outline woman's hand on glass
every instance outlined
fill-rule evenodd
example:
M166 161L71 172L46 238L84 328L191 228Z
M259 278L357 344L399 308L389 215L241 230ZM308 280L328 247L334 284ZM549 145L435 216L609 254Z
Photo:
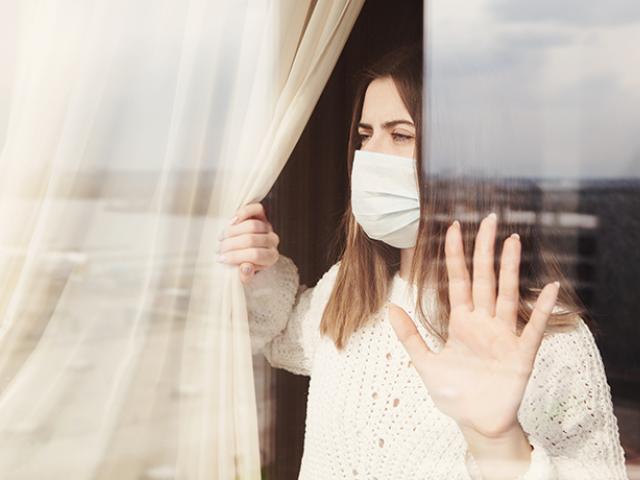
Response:
M236 213L234 221L223 232L221 236L218 251L218 261L229 264L240 265L240 278L243 283L248 283L256 272L266 269L275 264L279 257L278 246L280 237L273 231L272 224L268 221L264 207L261 203L252 203L241 207Z
M518 428L517 413L527 385L549 316L556 302L559 286L556 282L550 283L543 288L536 301L531 317L519 336L516 329L519 303L519 270L521 247L519 236L515 234L505 239L501 259L497 300L494 267L494 248L497 220L495 214L490 214L481 223L475 241L473 261L473 284L466 266L460 225L455 221L447 230L445 242L446 264L449 282L450 313L447 342L437 354L429 349L409 316L398 306L389 304L389 319L399 339L403 344L435 404L441 411L455 420L462 430L486 437L499 438Z

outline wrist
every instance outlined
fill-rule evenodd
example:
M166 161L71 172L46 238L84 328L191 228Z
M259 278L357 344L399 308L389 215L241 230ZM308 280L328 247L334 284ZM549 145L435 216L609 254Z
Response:
M464 427L460 428L467 442L469 452L482 473L484 479L512 479L527 471L531 460L531 453L533 449L528 440L524 431L518 422L511 428L497 435L487 436L471 428Z
M468 426L458 424L461 432L467 439L473 442L479 442L499 445L500 444L521 440L524 436L526 440L526 434L522 428L521 424L516 420L513 424L505 429L498 432L493 432L489 433L480 431Z

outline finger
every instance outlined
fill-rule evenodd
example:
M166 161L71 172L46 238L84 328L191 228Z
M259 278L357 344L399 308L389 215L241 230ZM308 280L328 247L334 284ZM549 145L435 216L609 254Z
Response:
M482 308L492 316L495 314L496 288L496 282L494 268L494 248L497 219L497 215L493 212L482 220L476 238L474 247L473 266L472 300L474 309Z
M252 279L256 272L256 271L253 264L249 263L242 263L240 266L240 279L243 283L247 283Z
M239 266L240 274L241 281L243 281L243 283L247 283L251 281L251 279L255 277L255 275L262 271L272 267L274 265L256 265L246 262L248 263L243 263ZM246 271L243 271L243 267L247 269Z
M520 337L523 343L530 353L534 359L543 337L544 332L550 315L556 302L559 289L559 282L553 282L545 286L538 297L535 304L530 318L524 328Z
M396 335L409 355L413 364L417 366L422 365L433 352L429 348L418 331L414 323L405 310L398 306L393 304L388 304L389 320Z
M225 253L218 257L218 261L222 263L234 265L240 265L244 263L250 263L254 265L254 268L258 266L269 266L274 264L278 260L279 252L273 248L248 248L250 249L233 250Z
M496 316L502 321L515 333L516 331L518 307L519 303L519 269L521 253L521 245L518 234L514 233L504 241L501 258L499 277L498 296L496 304Z
M221 240L224 239L250 233L267 233L272 231L271 225L261 220L253 219L247 219L238 224L236 224L226 227L221 236Z
M257 202L255 203L251 203L243 206L238 209L234 218L232 225L240 223L245 220L251 218L255 218L264 222L268 222L264 206L261 203Z
M237 249L256 248L274 248L278 246L279 242L279 236L274 232L267 232L269 233L247 234L226 238L220 242L219 246L218 253L225 253L229 251Z
M445 249L446 265L448 276L449 295L451 311L460 307L464 307L470 310L472 309L469 273L466 266L462 240L461 230L459 222L455 221L447 230L445 238Z

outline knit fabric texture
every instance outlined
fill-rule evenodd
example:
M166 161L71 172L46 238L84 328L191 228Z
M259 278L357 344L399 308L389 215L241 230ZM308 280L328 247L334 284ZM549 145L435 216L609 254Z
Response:
M300 480L360 479L375 480L399 479L476 480L482 477L456 422L439 411L432 401L426 387L388 321L386 307L379 310L365 326L353 334L343 351L338 351L331 340L320 335L319 324L333 287L340 263L334 264L312 289L300 284L297 266L290 258L281 255L273 266L256 274L245 287L253 354L262 352L271 366L310 377L303 454L299 476ZM516 480L610 480L627 479L617 423L601 357L590 331L581 318L576 329L544 336L518 414L518 419L533 448L529 469ZM442 345L414 316L416 290L396 273L390 289L389 302L399 305L409 313L428 346L437 353ZM425 312L434 306L435 292L427 290Z

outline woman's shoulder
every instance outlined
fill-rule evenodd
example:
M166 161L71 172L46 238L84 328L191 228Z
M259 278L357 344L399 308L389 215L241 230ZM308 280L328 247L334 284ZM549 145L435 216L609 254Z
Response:
M593 462L603 463L604 447L608 456L607 462L615 462L621 451L617 434L616 418L612 412L611 392L606 376L601 356L590 329L581 316L575 316L575 328L544 336L535 360L535 365L528 383L518 414L518 418L524 430L542 442L551 455L567 457L584 455L583 465ZM607 444L601 443L608 437Z
M542 339L536 359L536 363L553 362L556 367L566 364L574 364L581 359L583 355L588 355L592 354L594 349L597 349L594 337L589 327L581 315L577 314L567 314L566 322L561 326L557 326L546 331ZM560 308L553 313L563 313Z
M555 396L564 396L568 391L585 390L604 387L602 382L606 382L602 359L594 337L589 327L582 317L576 314L572 316L573 325L551 333L545 333L536 356L528 388L533 393Z
M321 276L316 283L315 287L317 291L321 291L324 293L328 292L330 293L338 277L338 273L340 270L340 265L342 261L338 260L329 267Z

